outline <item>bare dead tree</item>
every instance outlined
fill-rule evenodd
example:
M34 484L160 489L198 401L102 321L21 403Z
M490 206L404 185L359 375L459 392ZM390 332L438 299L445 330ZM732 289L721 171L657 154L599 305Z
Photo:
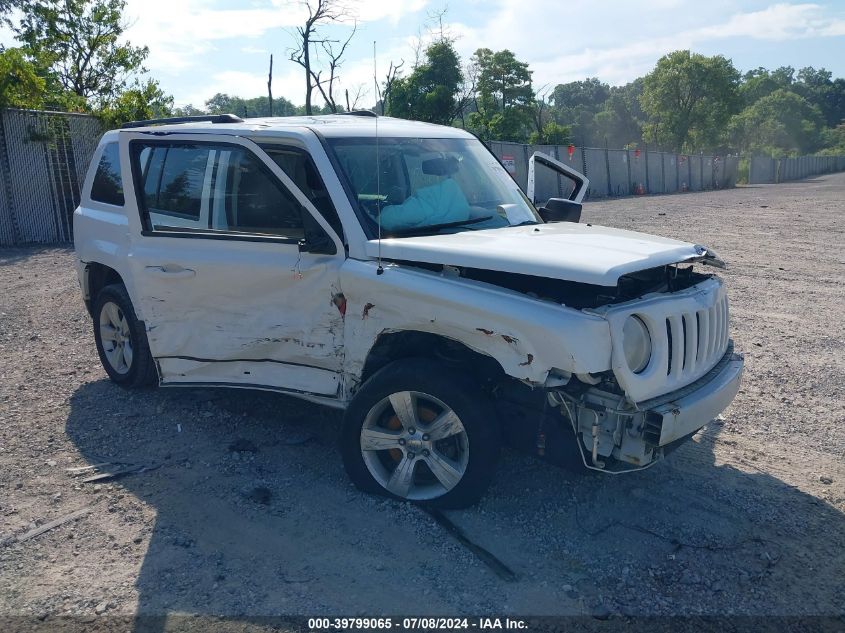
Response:
M348 111L357 110L360 106L360 101L368 95L369 91L364 84L359 83L354 86L353 98L350 106L349 89L345 90L347 109Z
M386 76L383 90L379 85L376 79L377 98L381 103L381 115L385 114L386 105L390 97L391 92L395 82L399 77L399 73L405 62L403 58L398 65L391 61Z
M477 101L477 85L479 70L477 64L470 63L465 67L463 75L464 78L459 92L455 100L455 110L451 118L460 118L462 127L466 129L466 113L471 103Z
M448 5L444 5L443 9L435 10L431 10L427 12L428 33L431 38L437 41L445 41L454 42L457 38L452 36L448 26L443 23L449 11Z
M342 0L304 0L303 4L307 10L308 16L302 26L297 27L295 31L296 45L290 52L290 60L303 67L306 81L305 108L308 115L313 114L312 103L312 96L315 85L319 85L319 80L314 78L319 75L314 69L314 46L325 44L328 40L320 36L318 32L319 26L329 23L342 22L350 17L347 7Z
M533 122L538 136L541 140L543 136L544 115L547 105L546 99L549 93L549 88L550 84L545 84L536 92L537 96L535 100L535 105L533 115L534 120Z
M270 62L267 85L268 89L269 115L271 118L273 115L273 100L272 89L273 67L273 53L270 56Z
M343 62L343 56L349 44L357 31L357 22L355 22L348 38L341 44L339 40L323 39L320 44L327 58L328 79L321 79L323 69L315 71L312 65L311 74L315 86L319 91L325 102L335 114L339 110L335 99L334 92L336 83L339 78L339 70ZM339 49L335 48L340 43Z

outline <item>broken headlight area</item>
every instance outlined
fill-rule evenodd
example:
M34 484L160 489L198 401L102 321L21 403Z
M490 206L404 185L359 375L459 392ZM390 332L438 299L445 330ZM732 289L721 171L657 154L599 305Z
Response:
M648 467L689 438L728 406L738 391L744 367L744 358L735 352L731 341L715 366L697 380L673 392L634 404L616 389L611 378L604 376L594 386L575 380L564 386L547 389L545 393L550 406L558 411L561 419L570 426L584 465L588 468L610 472L623 472Z
M659 445L661 433L662 418L647 411L634 409L623 395L591 387L577 394L570 390L552 389L547 392L549 404L558 410L564 422L570 425L575 435L584 465L589 468L612 472L620 472L647 467L663 456L663 450Z
M664 450L658 446L660 435L659 424L645 412L633 408L616 384L611 371L593 376L573 377L562 387L535 389L512 382L495 389L496 408L501 417L503 432L509 444L519 450L537 455L550 462L567 467L577 467L581 465L609 472L614 472L641 468L649 465L661 457Z

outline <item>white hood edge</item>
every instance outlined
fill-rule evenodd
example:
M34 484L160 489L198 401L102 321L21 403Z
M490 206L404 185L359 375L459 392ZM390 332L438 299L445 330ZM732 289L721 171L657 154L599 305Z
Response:
M704 247L677 240L615 228L565 222L552 224L531 225L426 236L381 239L382 259L466 267L529 275L603 286L615 286L623 275L659 266L701 259L709 254ZM365 247L367 255L375 259L379 254L379 240L370 240ZM715 266L721 263L713 257Z

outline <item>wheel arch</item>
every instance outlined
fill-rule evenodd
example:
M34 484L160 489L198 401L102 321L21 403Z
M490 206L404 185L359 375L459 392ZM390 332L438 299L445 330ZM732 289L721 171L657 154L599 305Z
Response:
M364 362L360 380L362 384L380 369L395 361L410 358L431 358L452 366L460 367L471 372L483 383L487 383L505 378L506 374L503 367L495 358L472 349L460 341L438 334L415 330L402 330L404 331L384 332L379 335L367 354Z
M89 262L85 264L83 276L83 296L85 304L89 314L92 314L94 301L101 289L110 284L119 283L125 286L125 282L119 273L114 269L104 264L97 262Z

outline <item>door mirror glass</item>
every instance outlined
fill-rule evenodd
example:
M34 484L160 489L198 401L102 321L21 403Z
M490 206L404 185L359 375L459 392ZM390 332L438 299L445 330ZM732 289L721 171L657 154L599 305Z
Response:
M545 223L564 222L579 222L582 210L582 204L571 200L558 198L551 198L542 206L538 210Z

